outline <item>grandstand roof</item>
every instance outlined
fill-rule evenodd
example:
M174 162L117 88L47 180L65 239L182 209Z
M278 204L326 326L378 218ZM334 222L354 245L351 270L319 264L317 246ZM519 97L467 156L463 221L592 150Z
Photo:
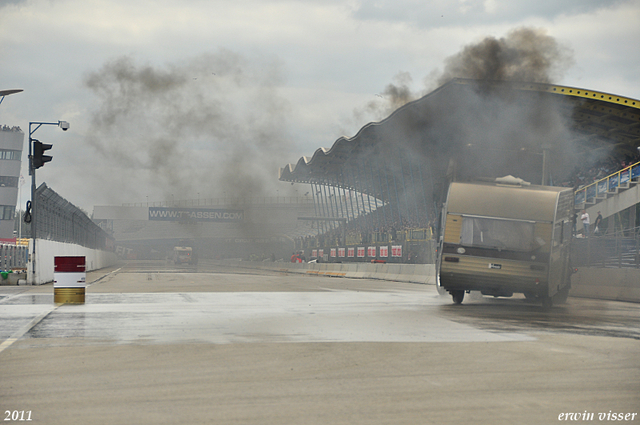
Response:
M481 176L514 174L513 168L523 173L522 177L531 179L540 169L543 148L551 150L556 170L566 171L569 166L566 158L573 157L579 160L595 153L620 156L636 154L640 143L640 100L584 89L550 84L509 82L491 82L463 79L454 79L423 97L399 108L383 121L366 124L353 138L339 138L330 149L320 148L310 157L305 157L280 169L280 181L315 183L346 187L352 187L378 197L382 196L391 174L400 169L414 171L412 164L430 163L430 167L415 167L415 173L430 168L434 180L442 180L447 173L477 174Z

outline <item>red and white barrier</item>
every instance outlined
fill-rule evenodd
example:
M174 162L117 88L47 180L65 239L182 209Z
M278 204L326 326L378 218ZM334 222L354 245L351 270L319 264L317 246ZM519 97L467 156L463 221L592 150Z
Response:
M60 256L54 258L54 303L73 303L80 304L85 302L86 280L86 258L83 256Z

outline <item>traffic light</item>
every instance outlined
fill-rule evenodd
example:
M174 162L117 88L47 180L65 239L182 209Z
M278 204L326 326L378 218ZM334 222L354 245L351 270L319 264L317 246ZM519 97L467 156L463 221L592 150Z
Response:
M52 156L44 155L44 152L52 148L52 144L44 144L39 141L34 139L33 142L33 148L32 163L33 169L37 169L41 167L46 163L52 161Z

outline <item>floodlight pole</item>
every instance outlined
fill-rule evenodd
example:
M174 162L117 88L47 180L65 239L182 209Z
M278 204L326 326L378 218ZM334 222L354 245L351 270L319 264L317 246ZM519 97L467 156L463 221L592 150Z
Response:
M70 127L67 121L59 121L57 122L29 122L29 173L32 177L31 186L31 227L32 249L32 254L31 261L32 267L31 284L36 285L36 203L36 168L34 167L33 154L33 140L32 135L43 125L55 125L60 127L65 131ZM32 129L33 125L36 127Z
M544 186L548 185L549 181L548 176L548 168L549 152L551 148L552 147L548 144L543 144L542 147L542 175L541 184Z

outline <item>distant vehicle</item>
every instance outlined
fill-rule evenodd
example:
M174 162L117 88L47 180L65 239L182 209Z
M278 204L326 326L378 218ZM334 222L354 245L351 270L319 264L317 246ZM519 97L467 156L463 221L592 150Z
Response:
M523 293L527 299L537 300L547 309L554 303L563 303L568 296L572 271L570 263L570 247L572 238L574 201L573 191L569 188L536 186L512 178L489 183L451 183L446 203L443 210L443 231L439 242L438 257L436 270L439 289L448 291L457 305L463 302L465 292L478 291L485 295L510 297L515 293Z
M191 265L193 264L197 264L197 259L192 247L174 247L173 254L173 260L175 264L181 264L186 263Z

